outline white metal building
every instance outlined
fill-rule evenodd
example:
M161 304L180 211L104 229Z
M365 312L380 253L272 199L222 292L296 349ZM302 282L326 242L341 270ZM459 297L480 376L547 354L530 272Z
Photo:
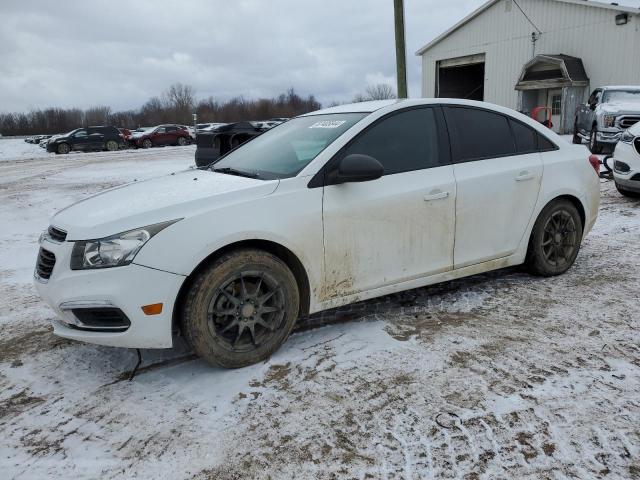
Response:
M422 95L426 97L454 97L488 101L529 113L535 106L547 106L552 109L554 129L560 133L572 132L576 105L586 100L590 91L602 85L640 85L640 9L586 0L491 0L420 49L416 54L422 57Z

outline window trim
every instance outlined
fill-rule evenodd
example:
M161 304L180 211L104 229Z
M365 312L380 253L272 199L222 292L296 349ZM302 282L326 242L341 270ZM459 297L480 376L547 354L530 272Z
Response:
M308 188L316 188L332 185L328 181L328 174L335 166L344 153L357 139L382 122L394 116L414 110L433 109L436 122L436 126L439 152L442 156L443 162L438 165L430 166L388 174L383 174L383 177L448 166L452 165L451 144L441 104L429 104L427 105L416 105L392 111L377 119L359 132L352 138L322 166L312 178L308 184Z
M497 111L485 108L475 106L444 104L443 108L451 146L451 157L453 165L493 159L509 157L513 156L528 155L534 153L542 153L559 150L559 148L556 143L536 129L517 119L510 115ZM459 153L454 145L453 139L458 136L456 129L447 112L451 108L462 108L478 110L490 113L504 117L507 121L513 142L514 149L514 153L473 158L464 160L458 160ZM517 151L517 145L511 122L517 122L529 129L533 130L536 134L536 151L520 152ZM539 138L541 136L553 146L551 149L541 149Z

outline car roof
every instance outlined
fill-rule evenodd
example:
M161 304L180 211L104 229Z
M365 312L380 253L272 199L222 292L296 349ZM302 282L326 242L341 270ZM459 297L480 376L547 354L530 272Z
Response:
M635 86L631 85L623 86L625 85L621 85L617 86L605 86L601 87L602 89L607 90L640 90L640 86L636 85Z
M394 99L392 100L388 100L368 101L335 106L308 113L301 116L307 116L340 113L371 113L382 108L395 104L403 100Z

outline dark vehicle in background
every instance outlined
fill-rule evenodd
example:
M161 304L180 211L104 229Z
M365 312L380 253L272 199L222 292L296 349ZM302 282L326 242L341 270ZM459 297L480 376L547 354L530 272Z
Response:
M57 154L66 154L73 150L80 151L103 151L101 150L115 151L125 147L126 143L123 136L115 126L91 126L86 128L78 128L68 133L53 137L47 142L46 148L48 152L54 152Z
M212 131L199 131L196 138L196 142L197 146L195 155L196 165L202 167L209 165L223 155L264 132L270 128L262 125L262 123L239 122L223 125Z
M156 146L178 145L182 146L191 143L191 137L189 131L178 125L173 124L171 125L162 125L146 129L140 132L136 131L129 137L129 144L134 147L149 148Z

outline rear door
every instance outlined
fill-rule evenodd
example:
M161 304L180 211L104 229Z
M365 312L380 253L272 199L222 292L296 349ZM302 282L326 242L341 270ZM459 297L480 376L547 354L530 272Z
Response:
M385 173L380 179L366 182L324 186L323 212L325 255L325 299L372 289L452 269L455 216L455 184L442 112L439 108L422 107L393 113L381 119L361 133L334 158L335 162L347 155L357 153L372 156L382 163Z
M459 268L507 256L515 252L521 242L536 205L542 179L543 167L538 149L537 132L524 124L500 113L473 107L450 106L445 109L451 140L457 191L454 260L454 268Z
M105 147L106 138L105 137L105 128L89 128L89 135L87 148L90 150L103 150Z

